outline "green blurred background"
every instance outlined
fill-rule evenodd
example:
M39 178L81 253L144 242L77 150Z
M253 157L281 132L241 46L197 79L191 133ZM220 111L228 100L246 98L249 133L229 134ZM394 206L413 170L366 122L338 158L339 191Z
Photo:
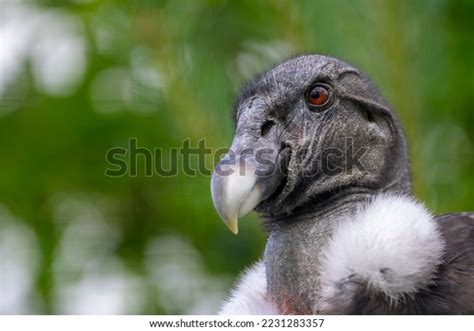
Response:
M216 1L1 1L0 10L0 313L37 313L78 314L82 313L145 314L214 313L240 271L260 257L266 237L254 214L242 221L240 234L235 238L222 223L212 207L208 176L147 177L139 166L138 176L109 177L104 174L107 167L105 152L112 147L127 147L129 138L136 138L139 146L164 149L164 163L169 162L169 150L189 138L193 147L203 138L209 148L227 147L232 139L233 125L230 113L235 95L246 80L280 60L302 52L329 54L357 65L368 74L399 113L409 141L416 196L437 213L473 209L474 187L473 31L474 1ZM210 158L206 162L210 168L214 161Z

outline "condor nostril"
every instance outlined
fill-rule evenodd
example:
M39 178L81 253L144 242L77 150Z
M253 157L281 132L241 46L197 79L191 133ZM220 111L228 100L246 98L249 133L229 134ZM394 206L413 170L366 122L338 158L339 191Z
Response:
M275 122L271 120L268 120L264 122L261 128L261 135L262 137L266 136L271 129L275 124Z

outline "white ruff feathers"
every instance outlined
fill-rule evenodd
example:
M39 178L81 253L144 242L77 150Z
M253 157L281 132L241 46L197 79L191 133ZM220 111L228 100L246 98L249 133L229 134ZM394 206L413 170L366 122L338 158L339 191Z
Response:
M444 242L431 215L424 206L409 197L396 195L381 194L374 199L351 219L344 222L337 228L323 256L321 272L322 294L323 301L335 295L338 283L352 275L365 282L371 291L384 293L394 304L404 296L413 294L431 283L437 266L440 264L444 248Z
M278 312L274 305L268 300L266 292L266 285L265 266L263 262L259 262L249 269L246 272L232 292L230 296L220 309L219 314L222 315L271 315L278 314Z
M321 270L321 288L319 308L324 310L327 301L340 295L342 281L354 276L368 286L369 291L385 295L394 304L407 295L411 295L424 288L432 282L437 266L441 263L444 247L444 242L431 215L422 204L409 197L390 194L380 194L359 210L349 219L343 220L335 230L329 243L322 253ZM219 314L279 314L274 304L268 300L266 293L265 263L261 262L248 270L221 309ZM344 298L349 299L358 292L342 294Z

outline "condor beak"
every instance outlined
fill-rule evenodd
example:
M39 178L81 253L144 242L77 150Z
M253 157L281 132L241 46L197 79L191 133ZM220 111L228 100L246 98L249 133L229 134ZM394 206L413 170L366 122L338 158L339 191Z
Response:
M262 199L262 191L258 182L258 178L255 173L255 168L250 165L249 162L239 162L236 164L227 164L221 161L214 171L211 181L211 189L214 205L219 215L232 233L238 234L238 218L243 216L255 208Z
M213 173L211 181L211 189L214 205L220 217L228 227L234 234L238 234L238 218L244 216L256 207L260 202L265 200L271 196L277 189L283 180L283 175L281 169L278 165L281 160L280 153L274 148L268 148L250 154L240 153L233 153L233 150L241 151L240 140L237 138L228 154L224 157L216 167Z
M211 181L211 188L213 203L220 217L234 234L238 234L238 219L251 211L261 202L269 198L277 189L283 181L288 162L289 148L281 148L285 145L280 140L280 135L267 133L263 136L261 133L266 122L272 123L269 130L277 130L278 124L272 121L261 121L265 116L267 103L262 97L255 97L250 99L241 108L246 110L239 117L235 135L230 149L226 156L221 160L214 170Z

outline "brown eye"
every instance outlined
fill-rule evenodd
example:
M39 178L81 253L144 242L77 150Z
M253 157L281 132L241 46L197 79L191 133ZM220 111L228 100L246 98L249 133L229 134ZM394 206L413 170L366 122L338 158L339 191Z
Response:
M321 106L325 105L328 101L329 97L329 90L325 87L321 85L317 85L312 88L309 92L306 97L307 102L311 105L316 106Z

